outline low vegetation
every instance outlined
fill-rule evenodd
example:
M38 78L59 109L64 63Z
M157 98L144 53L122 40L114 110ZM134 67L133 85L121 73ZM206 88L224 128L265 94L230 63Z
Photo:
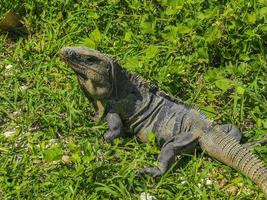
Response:
M64 0L52 1L38 0L34 1L2 0L0 10L0 17L10 9L22 15L23 31L9 33L1 30L0 38L0 199L139 199L141 192L147 192L159 199L264 199L263 193L247 178L232 169L197 152L193 155L186 155L177 159L177 164L163 177L155 180L149 177L138 178L135 173L145 165L154 165L156 161L155 156L159 151L155 143L141 144L136 138L130 137L125 140L117 140L111 144L105 143L102 138L107 128L105 122L94 122L92 118L94 113L92 106L86 99L80 90L74 72L59 59L58 50L64 46L87 46L115 56L126 68L158 84L163 90L189 103L197 106L216 122L237 124L245 135L244 141L251 141L262 138L267 132L267 68L266 64L267 42L267 4L265 0L186 0L153 0L149 1L133 0L96 0L86 1ZM255 148L254 152L267 163L267 147L263 146Z

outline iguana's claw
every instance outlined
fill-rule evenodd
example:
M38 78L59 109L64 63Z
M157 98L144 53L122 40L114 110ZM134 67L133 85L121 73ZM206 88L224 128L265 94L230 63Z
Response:
M110 142L114 139L115 139L113 132L109 131L104 135L104 139L106 142Z
M104 136L104 138L106 142L110 142L115 139L119 137L123 137L124 135L124 133L123 132L119 130L114 130L116 131L108 131Z
M161 176L162 176L162 172L157 168L147 167L139 171L138 176L141 176L145 174L152 176L154 178Z

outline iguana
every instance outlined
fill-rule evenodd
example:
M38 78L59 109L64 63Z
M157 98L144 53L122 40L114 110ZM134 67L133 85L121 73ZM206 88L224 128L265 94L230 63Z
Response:
M108 132L104 135L104 139L109 142L116 138L125 136L125 133L130 133L136 135L142 142L146 142L148 138L148 133L153 132L156 134L157 141L162 144L160 153L158 157L158 165L156 168L148 167L141 170L141 173L149 174L154 177L163 175L173 163L176 155L186 150L194 149L198 146L212 157L238 170L251 179L267 194L267 169L264 163L248 150L245 145L240 144L242 135L238 128L234 125L229 124L221 125L216 124L206 117L203 113L193 106L187 105L180 100L166 94L157 87L139 76L128 72L120 66L118 62L111 56L101 53L95 50L83 47L65 47L60 50L60 54L64 61L69 64L76 74L81 88L87 97L93 104L100 118L105 117L109 128ZM267 141L263 140L255 143L262 143Z

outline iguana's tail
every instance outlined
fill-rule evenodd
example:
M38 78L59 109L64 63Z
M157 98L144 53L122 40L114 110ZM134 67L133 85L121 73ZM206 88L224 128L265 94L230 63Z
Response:
M241 145L234 137L228 135L221 131L216 130L211 133L206 133L202 136L201 136L199 140L201 148L206 151L209 155L226 164L238 170L242 173L248 177L258 185L262 190L267 197L267 169L262 161L255 155L246 148Z

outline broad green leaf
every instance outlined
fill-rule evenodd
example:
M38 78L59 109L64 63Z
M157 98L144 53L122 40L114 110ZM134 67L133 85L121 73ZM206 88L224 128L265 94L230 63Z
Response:
M80 151L79 150L79 146L73 142L69 142L68 145L68 150L72 152Z
M259 12L261 17L267 17L267 7L264 7L260 9Z
M132 34L133 34L131 31L127 31L125 34L124 39L125 41L130 42L132 38Z
M243 95L245 91L245 90L246 89L241 86L237 86L236 88L236 92L241 95Z
M92 48L96 48L96 44L92 39L88 38L87 38L83 40L83 44L87 47Z
M149 21L142 21L140 25L141 31L144 33L154 33L154 29L155 25L153 22Z
M267 129L267 119L266 119L262 121L262 123L264 128Z
M184 25L178 24L176 25L177 31L178 32L182 34L188 33L192 31L191 28L188 27Z
M107 0L108 3L112 5L117 4L121 1L119 0Z
M255 106L252 110L253 113L260 114L261 112L260 108L258 107L260 106Z
M228 89L231 87L232 81L228 79L223 78L225 79L222 79L215 81L215 85L220 89L223 91L229 90Z
M214 82L215 81L223 78L224 76L224 72L220 70L216 69L212 69L208 70L205 76L205 80L210 82Z
M234 72L237 74L239 74L243 76L247 74L249 70L250 66L245 62L240 63L237 67L234 68ZM247 57L243 57L244 59Z
M210 9L204 12L200 12L197 16L197 18L201 20L206 19L212 18L216 16L215 15L219 14L218 13L218 9L219 11L218 7L214 7L216 8Z
M175 8L179 7L184 5L185 1L186 0L160 0L159 3L163 6L165 6Z
M202 48L198 48L197 51L198 55L202 58L208 58L209 54L208 56L208 49L204 47L200 47Z
M266 5L267 1L266 3L266 0L258 0L258 3L265 5Z
M177 27L173 26L167 26L164 28L164 32L160 34L162 35L162 37L166 40L168 40L174 43L175 45L177 42L177 37L176 39L177 33Z
M210 27L207 31L204 36L205 40L209 43L213 42L219 39L220 39L220 38L222 34L218 26L214 26Z
M246 31L245 34L251 37L255 36L255 31L250 29Z
M141 6L142 5L140 0L126 0L127 4L128 2L129 7L135 10L139 9Z
M140 67L141 65L140 61L138 57L131 57L133 58L129 58L127 59L125 64L123 65L126 66L128 68L133 70Z
M182 10L184 3L184 1L182 0L168 0L164 2L163 0L162 3L166 6L168 7L166 9L165 12L168 16L169 15L173 15L178 13Z
M249 61L250 59L250 57L246 54L241 54L240 57L241 60L245 61Z
M43 155L44 153L44 159L48 161L52 161L59 160L62 158L63 152L61 148L54 146L55 147L51 147L45 150L44 149Z
M208 117L212 118L216 116L216 112L214 106L209 105L209 106L202 107L201 110L203 110L203 111Z
M248 23L253 24L256 22L257 18L256 13L253 12L253 13L247 15L247 19Z
M263 25L259 27L260 30L266 32L267 32L267 25Z
M72 153L70 160L74 162L78 162L78 164L81 160L81 158L79 154L78 153L74 153L73 155Z
M153 45L149 46L146 50L146 58L150 59L156 56L158 52L159 51L157 46L151 46Z
M155 135L153 132L149 132L147 136L147 142L150 143L154 143L155 141L156 136Z
M88 18L91 19L98 19L99 17L99 15L95 12L89 12L88 14Z
M91 31L90 38L90 39L94 41L95 43L99 43L100 42L102 37L101 32L97 29L95 29L92 33Z
M179 13L179 11L184 7L182 6L178 6L174 8L175 7L169 7L171 6L167 7L166 12L165 10L166 15L173 15Z
M262 119L257 118L256 121L257 128L258 127L262 127Z
M207 91L206 97L208 101L212 101L216 99L216 93L215 93L211 91Z
M96 48L97 46L100 42L102 38L102 36L101 32L97 29L96 29L90 33L89 37L84 39L83 42L84 45L91 48Z
M142 16L141 21L139 26L142 33L149 34L150 34L154 33L154 29L155 29L156 22L154 19L154 21L150 18L154 18L146 14Z

